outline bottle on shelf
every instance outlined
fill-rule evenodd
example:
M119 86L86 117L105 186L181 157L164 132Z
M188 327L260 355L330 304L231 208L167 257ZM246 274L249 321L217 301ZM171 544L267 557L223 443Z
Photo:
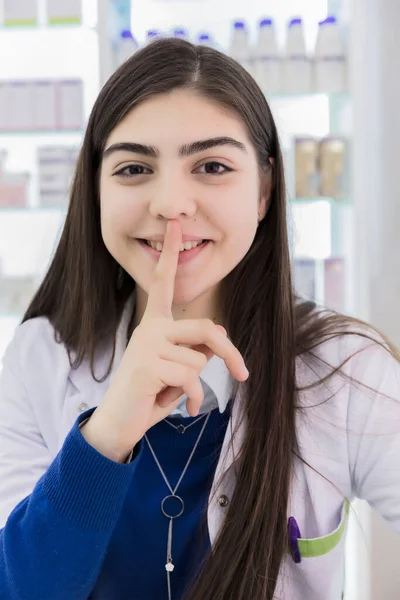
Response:
M64 0L47 0L47 21L49 25L57 25L80 24L82 21L82 0L68 0L67 2Z
M130 30L123 30L120 35L119 41L117 46L116 55L116 69L121 65L135 53L139 46L137 42L133 36Z
M274 26L272 19L262 19L259 24L258 38L254 52L253 74L264 94L268 96L273 94L277 94L281 92L281 84L282 62L277 42Z
M248 72L252 74L252 59L248 33L246 25L244 21L234 21L233 29L229 51L229 55L242 65Z
M177 38L178 39L188 40L188 35L186 30L182 28L175 28L173 32L173 37Z
M148 30L147 33L147 39L146 43L149 43L161 37L162 37L162 35L160 31L156 30Z
M216 46L210 34L204 32L204 33L199 34L197 42L199 45L203 45L213 47L215 48Z
M305 40L302 18L293 18L289 23L288 31L286 40L285 55L283 63L283 92L291 94L303 94L312 92L312 62L307 54Z
M347 60L344 42L340 27L335 17L331 16L319 23L318 31L315 49L314 74L314 86L316 92L327 93L338 93L345 92L347 88Z
M6 27L31 26L37 25L39 20L38 11L38 4L37 0L3 0L2 4L4 24Z

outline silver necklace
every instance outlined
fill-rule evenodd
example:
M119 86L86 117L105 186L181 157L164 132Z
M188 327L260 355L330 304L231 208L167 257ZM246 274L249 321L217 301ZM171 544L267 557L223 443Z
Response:
M200 417L190 424L186 426L185 426L181 424L177 426L170 422L166 419L164 419L165 422L182 434L190 427L206 416L207 413L204 414L200 416Z
M144 436L148 444L152 454L164 480L172 495L168 495L161 501L161 511L170 521L168 531L167 554L167 563L164 565L167 573L168 600L172 600L171 591L170 573L174 570L175 566L172 559L172 544L173 520L183 514L185 506L181 497L175 494L185 474L192 459L196 449L204 432L206 426L212 412L209 412L204 422L203 426L185 467L174 490L171 486L157 458L146 434ZM180 511L173 515L166 512L164 507L165 501L171 498L176 499L180 504ZM195 422L199 420L198 418Z

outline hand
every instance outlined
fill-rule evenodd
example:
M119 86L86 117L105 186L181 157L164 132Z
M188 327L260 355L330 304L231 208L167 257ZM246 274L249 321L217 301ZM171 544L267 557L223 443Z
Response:
M233 377L239 381L245 381L249 375L242 357L238 350L227 337L225 329L209 319L191 319L174 321L172 314L175 280L182 237L179 221L170 220L167 225L163 248L149 293L147 306L141 322L134 331L116 373L102 402L81 431L85 438L101 452L120 463L149 429L170 414L180 402L184 394L188 395L187 408L191 416L197 415L204 399L203 390L199 376L210 358L216 355L224 360Z

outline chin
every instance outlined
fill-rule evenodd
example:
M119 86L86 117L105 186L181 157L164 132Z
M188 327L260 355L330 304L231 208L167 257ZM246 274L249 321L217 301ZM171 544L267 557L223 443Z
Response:
M178 306L182 306L182 307L190 305L196 302L196 300L201 298L206 291L200 291L197 293L192 289L183 289L182 290L183 286L176 286L173 299L173 305Z

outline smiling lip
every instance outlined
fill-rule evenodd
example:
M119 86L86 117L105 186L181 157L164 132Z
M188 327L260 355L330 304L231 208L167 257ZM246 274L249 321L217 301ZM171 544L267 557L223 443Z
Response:
M184 243L188 241L194 241L194 242L209 239L205 237L207 236L200 237L195 235L186 234L182 234L182 243ZM165 235L161 234L162 235L147 236L143 236L143 238L139 238L137 239L142 239L150 241L163 243Z
M181 251L179 254L178 265L185 264L191 261L199 255L206 248L210 245L211 241L206 239L203 243L190 250ZM161 255L161 251L159 251L153 248L143 239L138 240L141 245L149 254L153 259L153 260L158 261Z

